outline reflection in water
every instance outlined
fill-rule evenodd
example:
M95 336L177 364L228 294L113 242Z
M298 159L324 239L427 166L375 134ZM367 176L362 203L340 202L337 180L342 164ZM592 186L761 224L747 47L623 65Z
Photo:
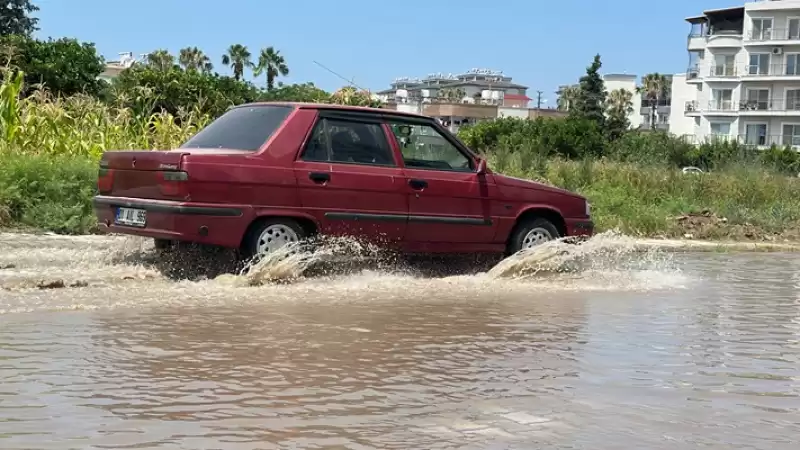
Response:
M238 449L275 448L589 448L593 449L798 448L800 432L800 340L799 259L792 255L692 255L677 257L680 273L663 268L632 268L525 281L495 280L475 276L429 279L374 273L303 281L294 285L235 289L210 282L178 283L157 279L102 284L82 289L55 291L0 291L0 426L0 448L215 448ZM69 267L66 253L51 250L39 258L29 255L16 272L0 272L0 280L29 276L44 257L64 271L90 270L92 261ZM87 272L92 280L111 280L119 266L110 273Z

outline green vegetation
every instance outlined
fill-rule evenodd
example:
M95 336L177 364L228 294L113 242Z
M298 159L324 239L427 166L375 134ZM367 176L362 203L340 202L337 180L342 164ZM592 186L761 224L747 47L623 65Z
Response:
M104 64L92 45L66 39L41 41L28 37L36 22L17 19L0 24L20 36L0 36L0 174L0 226L44 229L64 233L91 232L94 222L91 199L95 191L98 157L105 151L117 149L173 149L232 105L259 100L326 102L378 107L367 93L348 86L330 94L309 83L285 85L277 80L291 71L285 57L272 46L258 51L256 64L250 51L243 45L232 45L221 59L220 67L230 68L233 76L215 74L213 62L197 47L186 47L176 57L165 50L155 50L141 63L127 69L111 84L96 80ZM607 91L598 72L602 63L597 55L577 86L565 88L558 105L570 112L569 118L525 120L509 118L480 123L459 131L461 140L487 156L494 171L549 183L585 194L590 199L599 230L614 228L632 234L654 236L681 236L689 232L697 238L767 238L778 235L792 239L800 219L800 155L791 148L754 149L737 143L711 142L695 146L667 133L630 130L626 115L632 107L630 92ZM653 76L644 81L641 94L655 105L665 94L663 79ZM705 174L682 174L679 168L689 165L704 168ZM0 0L0 7L9 3L25 12L25 1ZM259 77L262 87L244 80L247 70ZM454 91L442 95L460 97Z

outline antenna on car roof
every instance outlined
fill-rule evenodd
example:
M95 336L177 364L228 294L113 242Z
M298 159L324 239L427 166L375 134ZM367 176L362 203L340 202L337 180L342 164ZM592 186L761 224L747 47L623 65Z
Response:
M355 84L354 79L349 80L343 76L336 72L330 69L317 61L313 61L315 64L319 66L325 70L338 77L346 82L350 85L356 88L364 91L368 91L368 90L359 86Z

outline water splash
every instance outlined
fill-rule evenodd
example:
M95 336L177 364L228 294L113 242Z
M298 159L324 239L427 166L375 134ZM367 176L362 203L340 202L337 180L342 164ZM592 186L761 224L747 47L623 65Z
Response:
M224 284L234 286L259 286L267 284L286 283L292 282L306 277L310 269L317 264L333 261L339 263L338 271L342 271L341 263L353 266L364 260L380 261L383 254L382 250L374 245L364 243L357 239L348 237L323 237L311 242L297 243L291 243L280 248L259 259L252 260L236 275L226 274L216 277L215 281ZM324 274L331 268L319 270L316 275Z
M505 259L488 271L487 276L496 279L527 279L558 274L578 274L630 270L659 270L676 269L673 263L672 255L655 246L643 247L634 239L615 231L607 231L596 235L580 244L569 243L562 239L548 242L530 249L523 250Z

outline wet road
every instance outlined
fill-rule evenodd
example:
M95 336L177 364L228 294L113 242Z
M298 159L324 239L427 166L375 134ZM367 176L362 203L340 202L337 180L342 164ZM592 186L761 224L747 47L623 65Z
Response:
M153 448L157 449L378 448L415 449L460 448L477 449L526 448L647 449L720 448L795 449L800 447L800 305L798 294L800 256L788 254L636 254L613 250L627 247L621 238L595 245L582 272L507 279L481 275L429 278L400 273L366 271L260 287L236 287L220 281L173 281L142 260L150 250L136 239L34 237L0 234L0 449Z

